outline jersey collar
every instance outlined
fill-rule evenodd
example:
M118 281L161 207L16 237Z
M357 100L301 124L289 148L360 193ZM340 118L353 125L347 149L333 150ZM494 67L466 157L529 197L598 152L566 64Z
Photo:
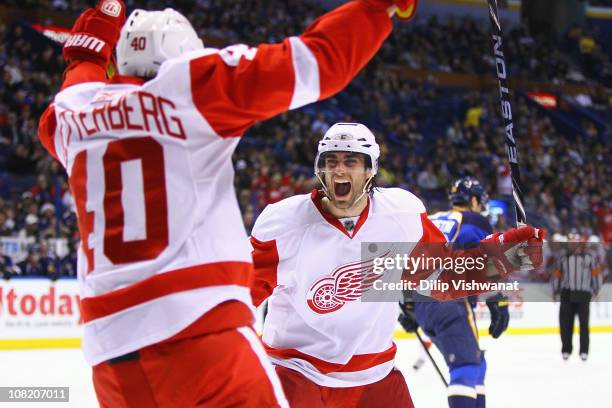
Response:
M335 217L324 210L322 204L322 198L325 196L322 190L313 189L311 193L311 198L313 203L323 218L330 224L339 230L349 238L351 239L355 237L363 224L364 224L369 215L370 201L370 196L367 197L367 202L366 206L361 213L354 228L352 235L351 235L340 221Z
M141 85L146 82L144 78L142 78L134 76L128 76L116 74L111 78L111 83L114 84L130 84Z

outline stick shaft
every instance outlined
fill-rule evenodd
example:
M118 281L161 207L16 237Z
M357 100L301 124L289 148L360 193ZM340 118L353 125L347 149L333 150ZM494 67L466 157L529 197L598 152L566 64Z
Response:
M441 379L445 386L446 387L448 387L448 383L445 378L434 359L433 358L426 346L422 338L418 332L418 330L414 332L417 338L418 339L429 358L434 367L438 373Z
M497 4L497 0L488 0L489 13L492 29L491 36L492 40L493 54L496 64L496 70L499 83L499 90L501 110L503 119L506 145L511 170L513 201L516 214L516 222L517 226L526 225L526 216L523 201L523 192L518 161L518 155L514 131L512 109L508 79L508 72L503 51L502 36Z

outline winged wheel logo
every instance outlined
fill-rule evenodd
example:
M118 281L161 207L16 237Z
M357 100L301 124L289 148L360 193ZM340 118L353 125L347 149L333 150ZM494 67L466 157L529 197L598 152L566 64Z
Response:
M381 275L374 272L374 258L363 261L355 262L339 266L328 276L318 280L313 284L307 294L307 304L313 311L320 314L331 313L341 308L345 303L357 300L368 290ZM385 258L390 252L390 251L379 257Z

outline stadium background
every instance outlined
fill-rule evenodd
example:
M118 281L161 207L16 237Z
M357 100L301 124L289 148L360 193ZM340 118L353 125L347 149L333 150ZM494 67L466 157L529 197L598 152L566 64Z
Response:
M249 130L234 156L236 172L235 184L247 231L265 206L291 195L308 192L313 186L312 169L318 138L335 121L361 121L373 129L382 147L378 185L405 187L424 199L430 211L447 207L447 186L456 176L473 175L486 185L492 204L489 212L498 230L512 225L511 184L501 123L485 2L477 0L421 0L419 15L412 24L399 24L377 56L344 92L329 100L278 116ZM37 120L59 87L64 66L60 43L79 12L96 2L59 0L12 0L0 2L0 244L0 323L6 337L0 340L0 348L38 347L76 345L74 330L78 325L78 301L75 296L76 252L79 240L73 203L63 170L43 149L37 137ZM583 15L564 22L566 28L548 32L532 21L521 20L521 2L510 0L502 11L505 50L513 93L515 125L528 221L547 230L551 236L577 228L585 237L596 236L608 244L612 238L612 214L611 207L612 67L609 50L612 45L612 1L590 1ZM286 36L298 33L336 1L307 2L203 0L191 1L127 1L128 8L160 9L170 5L187 15L207 46L221 47L239 42L250 45L279 41ZM544 268L528 277L541 285L548 285L550 270ZM612 311L602 311L602 330L610 330ZM604 262L603 274L608 272L609 255ZM58 341L49 340L51 330Z

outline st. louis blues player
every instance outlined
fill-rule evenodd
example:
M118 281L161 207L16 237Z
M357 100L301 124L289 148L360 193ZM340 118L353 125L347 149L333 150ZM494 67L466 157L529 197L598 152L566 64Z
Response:
M478 335L473 308L476 302L470 303L468 299L446 302L433 301L429 299L420 302L417 294L416 302L408 302L401 306L405 313L400 318L400 322L407 331L414 331L419 325L442 353L450 370L450 382L448 388L448 400L450 408L480 408L485 407L484 381L486 369L485 353L479 348ZM492 233L492 227L486 218L480 214L486 207L488 197L482 185L475 178L465 177L458 180L452 185L449 197L453 208L449 211L439 212L429 217L455 247L468 248L478 245L479 241ZM491 325L488 332L495 338L499 337L507 327L509 319L507 298L499 293L488 298L487 303L491 313Z

